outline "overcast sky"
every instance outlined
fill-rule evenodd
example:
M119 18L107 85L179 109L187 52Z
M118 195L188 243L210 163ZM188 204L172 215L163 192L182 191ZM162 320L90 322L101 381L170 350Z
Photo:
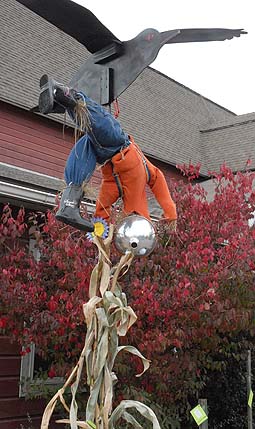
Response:
M233 28L244 28L249 34L228 41L218 42L178 44L166 45L160 51L156 60L151 66L202 95L238 114L255 112L255 88L254 84L255 66L255 0L158 0L154 1L136 0L74 0L92 11L104 25L110 29L113 34L121 40L129 40L146 28L154 28L160 31L183 28L212 27Z

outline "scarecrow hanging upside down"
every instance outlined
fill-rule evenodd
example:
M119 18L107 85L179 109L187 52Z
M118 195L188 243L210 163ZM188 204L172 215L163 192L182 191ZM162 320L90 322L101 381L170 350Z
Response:
M175 204L172 199L163 173L146 158L131 136L127 135L122 129L118 121L107 111L83 93L67 88L44 75L40 81L41 91L39 99L39 109L43 113L57 112L60 107L65 108L84 134L77 142L68 157L65 169L65 175L66 187L63 192L59 209L56 214L57 219L78 229L93 233L94 227L90 221L81 216L79 208L84 193L82 185L90 180L97 163L101 165L102 181L100 190L96 205L95 217L100 217L109 222L112 204L116 202L120 196L123 200L123 211L125 215L136 213L150 220L146 195L146 184L148 184L164 212L164 218L170 222L171 227L175 229L177 216Z

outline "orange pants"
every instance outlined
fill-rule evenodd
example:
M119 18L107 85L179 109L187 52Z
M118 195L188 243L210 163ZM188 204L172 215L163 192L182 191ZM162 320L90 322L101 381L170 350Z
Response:
M176 208L175 204L172 199L163 173L148 160L142 153L140 149L131 138L131 142L130 146L118 153L107 163L101 168L102 172L102 182L98 198L96 204L96 210L95 215L103 218L109 221L112 203L115 203L120 196L119 188L122 188L123 212L127 215L132 213L136 213L148 219L150 219L146 194L146 184L148 184L164 212L164 217L169 220L173 220L177 219ZM148 180L148 170L149 172L149 183ZM120 183L118 188L117 180ZM147 169L146 171L145 162L146 161Z

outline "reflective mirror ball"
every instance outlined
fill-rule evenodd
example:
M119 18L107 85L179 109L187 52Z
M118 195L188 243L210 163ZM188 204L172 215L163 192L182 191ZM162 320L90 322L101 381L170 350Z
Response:
M156 235L155 230L151 222L145 218L139 215L134 214L124 218L115 228L114 239L115 244L118 251L123 254L127 253L128 251L132 252L136 256L147 256L154 250L156 243Z

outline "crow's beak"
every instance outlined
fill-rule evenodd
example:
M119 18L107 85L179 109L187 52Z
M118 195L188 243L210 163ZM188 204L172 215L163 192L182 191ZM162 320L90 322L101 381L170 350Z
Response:
M160 34L161 41L161 44L162 46L167 43L172 39L176 37L179 33L180 35L180 30L172 30L168 31L162 32Z

